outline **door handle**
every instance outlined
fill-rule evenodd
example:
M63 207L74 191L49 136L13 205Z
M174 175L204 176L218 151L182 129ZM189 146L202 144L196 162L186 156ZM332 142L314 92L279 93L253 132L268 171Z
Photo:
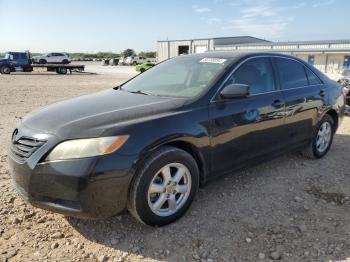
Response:
M319 95L322 97L324 97L326 94L325 90L320 90Z
M284 106L284 103L280 100L275 100L272 104L272 106L276 108L280 108L280 107Z

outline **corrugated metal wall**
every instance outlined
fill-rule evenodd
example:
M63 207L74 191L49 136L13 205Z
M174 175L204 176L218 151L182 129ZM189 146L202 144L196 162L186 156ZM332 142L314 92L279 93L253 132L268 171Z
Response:
M199 48L198 47L205 48L206 51L213 50L214 50L214 46L213 41L212 39L203 39L199 40L193 40L171 41L164 41L158 42L158 62L164 61L164 60L175 57L179 55L179 47L182 46L188 46L189 48L189 53L192 54L196 52Z
M314 62L314 66L320 70L328 74L335 75L340 74L344 63L344 57L350 55L350 43L347 42L343 43L318 43L320 42L308 43L304 42L300 44L296 42L290 43L263 43L255 45L256 44L223 45L215 45L215 41L219 41L216 39L202 39L198 40L193 40L171 41L158 42L158 62L163 61L169 58L175 57L179 55L179 46L188 46L190 54L200 51L206 50L227 51L272 51L294 55L308 62L308 58L311 54L315 57Z
M158 62L159 62L163 61L169 58L169 43L167 42L158 42L157 45L157 50L158 60L157 58Z

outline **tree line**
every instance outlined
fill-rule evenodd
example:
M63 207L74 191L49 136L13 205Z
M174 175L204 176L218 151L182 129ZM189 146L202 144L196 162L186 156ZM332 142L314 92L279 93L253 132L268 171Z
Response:
M125 50L119 53L109 52L86 53L69 53L70 57L74 59L77 58L115 58L132 56L136 56L136 55L148 58L155 58L156 56L156 52L150 51L142 51L138 53L134 52L136 51L132 49L125 49ZM6 53L0 53L0 57L4 57ZM39 53L32 53L32 56L37 55L42 55Z

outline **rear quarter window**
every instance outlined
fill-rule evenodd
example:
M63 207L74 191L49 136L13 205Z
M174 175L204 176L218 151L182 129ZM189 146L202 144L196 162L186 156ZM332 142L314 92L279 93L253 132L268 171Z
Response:
M322 82L320 80L310 69L306 68L305 69L308 79L309 83L309 85L315 85L322 84Z
M308 80L303 65L295 60L282 58L275 58L275 62L278 70L280 81L281 81L282 89L289 89L307 86L308 84Z

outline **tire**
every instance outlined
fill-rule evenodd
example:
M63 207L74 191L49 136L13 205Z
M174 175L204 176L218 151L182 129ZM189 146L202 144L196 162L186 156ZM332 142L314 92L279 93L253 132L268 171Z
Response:
M56 69L56 73L61 74L67 74L67 69L68 68L60 67Z
M137 65L137 62L135 61L131 64L135 66Z
M318 159L324 157L328 152L332 144L333 139L335 131L335 126L333 118L330 115L326 114L318 124L317 127L314 132L312 140L309 146L303 150L301 151L302 155L308 158L313 159ZM320 132L325 129L326 125L330 128L329 133L330 134L324 138L327 140L327 145L321 146L318 143L319 139L321 139L320 136Z
M11 70L9 66L2 66L0 69L1 74L10 74Z
M190 206L198 189L199 183L199 170L196 162L190 154L178 148L168 146L164 146L154 152L142 163L140 168L137 169L130 187L127 206L130 213L137 219L143 223L152 226L162 226L173 222L180 218L187 210ZM179 180L177 184L175 174L183 174ZM156 208L157 201L161 201L159 207L159 209ZM157 193L151 193L152 190ZM172 208L169 206L173 203ZM171 174L167 176L163 174ZM156 186L151 187L151 184ZM169 172L162 171L162 169Z
M69 61L66 59L65 58L62 62L62 64L69 64Z
M48 62L44 59L40 59L39 62L39 64L46 64Z

